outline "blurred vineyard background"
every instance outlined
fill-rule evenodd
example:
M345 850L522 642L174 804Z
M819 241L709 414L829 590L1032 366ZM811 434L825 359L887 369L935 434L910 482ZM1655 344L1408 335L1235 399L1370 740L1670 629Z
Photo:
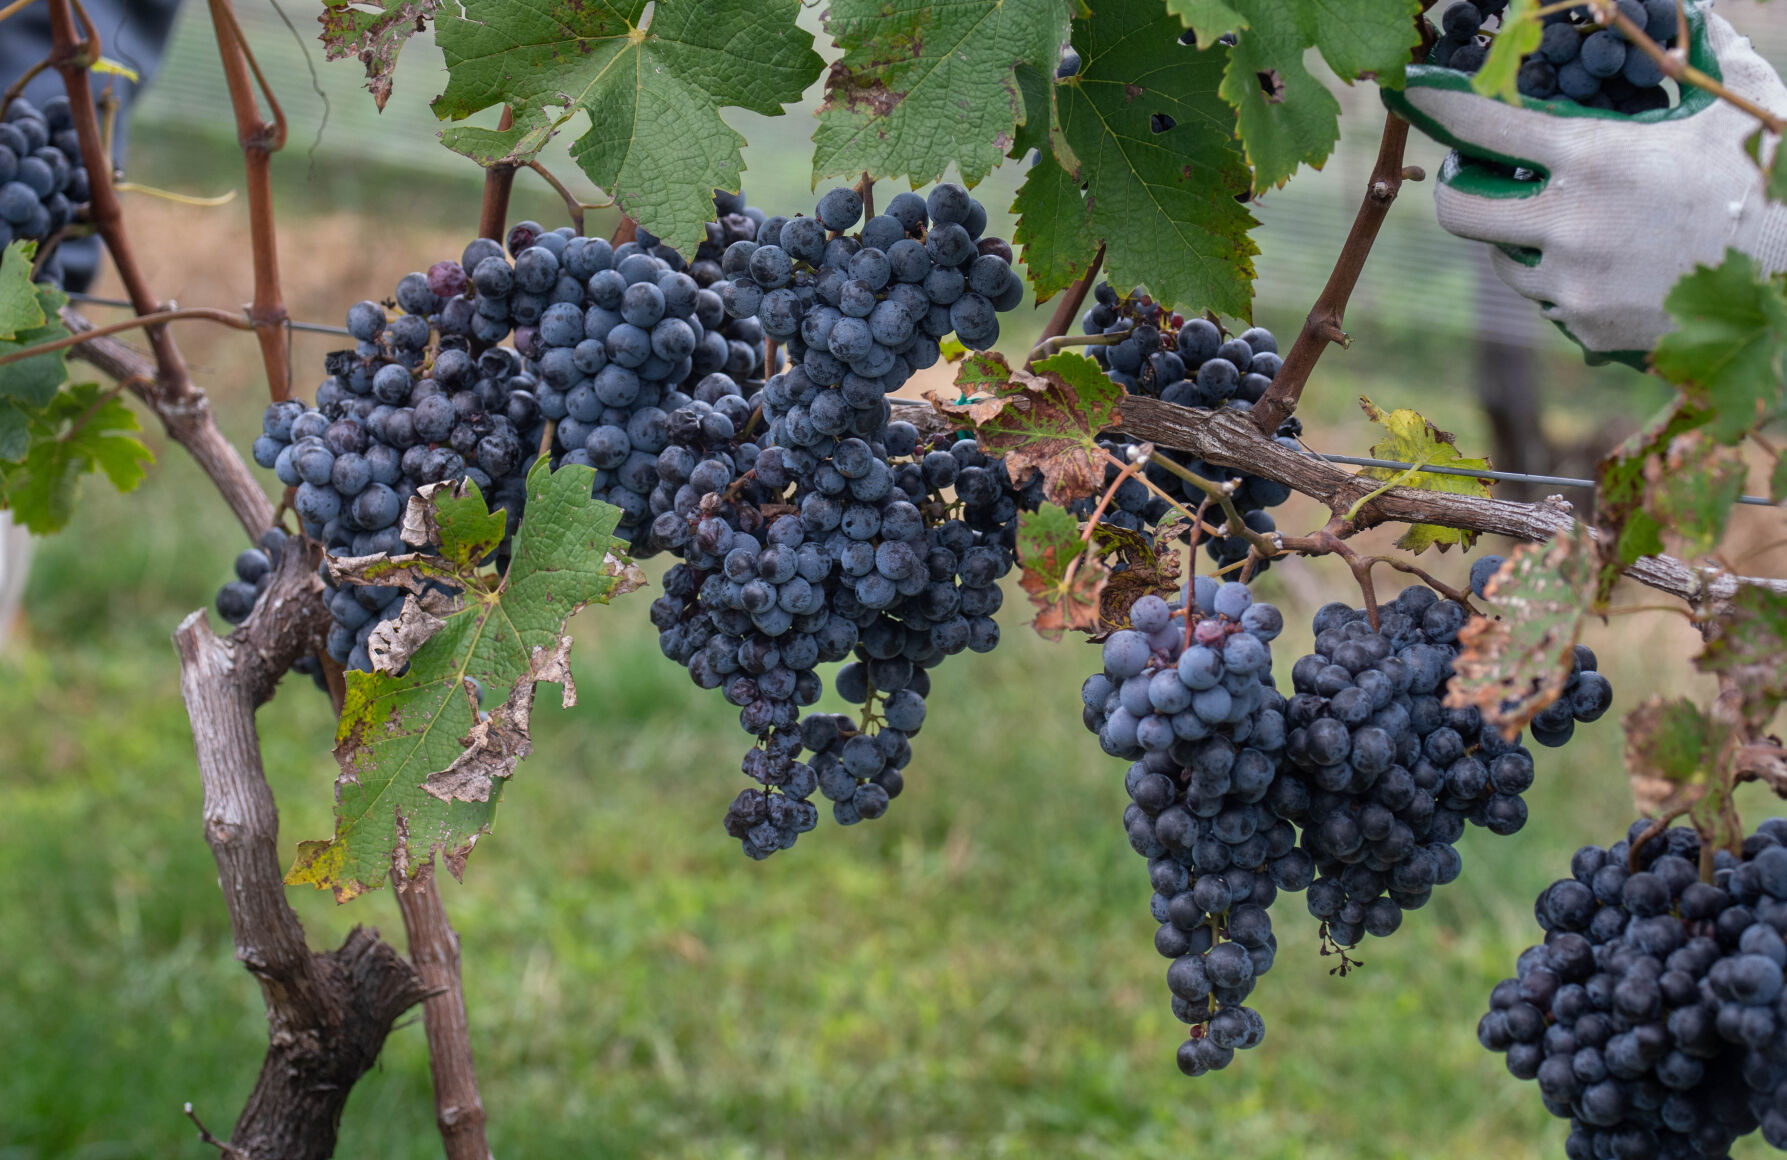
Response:
M1487 992L1534 935L1530 901L1580 844L1617 838L1630 816L1617 718L1654 691L1706 693L1687 665L1697 639L1673 616L1623 616L1589 631L1616 686L1616 711L1560 752L1540 751L1529 826L1513 838L1467 834L1465 874L1346 979L1332 977L1298 899L1281 904L1279 964L1257 994L1269 1036L1230 1070L1192 1083L1172 1067L1178 1033L1151 938L1145 869L1122 838L1122 771L1079 726L1076 689L1096 654L1036 639L1013 586L999 651L945 664L904 796L881 822L822 832L763 865L746 862L717 822L742 780L734 712L658 656L642 592L577 624L579 707L541 712L534 754L511 785L498 827L446 899L464 943L467 998L495 1150L502 1156L867 1157L989 1156L1514 1157L1562 1155L1562 1130L1473 1035ZM198 819L198 786L168 633L225 580L241 535L196 470L152 431L162 459L139 494L119 498L93 486L72 529L42 544L0 670L0 1160L201 1156L180 1105L225 1129L251 1085L266 1041L258 989L236 962ZM1306 440L1319 449L1361 453L1371 438L1354 399L1416 408L1507 468L1578 475L1665 398L1660 385L1622 368L1594 369L1486 274L1475 251L1434 226L1427 185L1411 185L1396 208L1347 316L1354 347L1328 353L1309 391ZM283 5L312 61L271 6L244 3L240 14L292 126L276 168L287 301L294 319L336 322L354 299L385 296L403 273L460 251L476 215L478 172L439 146L427 105L443 75L426 37L406 49L390 107L375 114L355 62L325 64L314 41L316 2ZM1382 118L1371 86L1344 91L1343 145L1327 166L1262 199L1257 317L1288 344L1331 263L1366 177ZM134 114L131 179L202 196L237 186L239 161L206 11L186 3L161 72ZM238 304L250 295L244 206L201 209L135 195L126 203L153 287L182 304ZM341 1156L438 1156L420 1017L403 1024L349 1103ZM267 768L283 809L282 848L331 831L328 701L301 680L260 717ZM748 140L746 193L772 212L807 207L811 95L781 119L728 112ZM244 447L258 427L262 373L252 341L188 325L181 339L229 434ZM1278 645L1280 681L1306 644L1312 610L1357 592L1330 561L1285 561L1258 584L1293 625ZM338 907L324 895L292 892L315 946L336 942L356 922L402 936L388 893ZM1735 567L1781 573L1778 515L1741 511L1726 556ZM1733 2L1719 6L1776 64L1787 62L1787 11ZM523 172L513 215L562 222L557 197ZM300 384L317 379L330 336L297 336ZM1023 170L1011 164L980 188L990 210L1008 206ZM1047 309L1013 315L1004 343L1021 353ZM1280 527L1301 532L1322 516L1298 499L1279 511ZM1422 562L1457 583L1466 567L1456 553ZM1436 173L1442 151L1417 139L1410 160ZM559 142L544 160L560 176L577 177Z

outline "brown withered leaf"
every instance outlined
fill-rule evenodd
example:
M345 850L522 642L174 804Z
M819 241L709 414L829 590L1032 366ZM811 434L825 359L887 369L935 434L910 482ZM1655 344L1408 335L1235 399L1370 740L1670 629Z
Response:
M1459 633L1460 649L1446 702L1451 707L1477 706L1485 721L1511 737L1560 694L1571 672L1574 647L1592 600L1596 560L1590 532L1578 522L1550 543L1522 545L1510 556L1485 599L1495 617L1474 616Z
M1728 724L1684 698L1664 699L1658 695L1637 707L1625 717L1625 757L1634 797L1641 813L1659 816L1689 812L1697 829L1723 848L1742 841L1742 829L1731 802L1729 770L1738 736Z
M403 670L413 654L445 625L444 615L437 615L413 594L405 595L396 618L381 622L367 638L366 647L375 673L395 675Z
M531 753L530 725L538 681L561 683L563 708L571 708L577 701L569 666L570 635L561 635L553 649L535 648L528 676L516 683L505 703L488 713L478 712L478 689L468 681L465 689L477 718L468 735L460 740L464 751L444 770L429 774L422 786L427 793L443 801L488 802L498 782L511 776L520 761Z
M1059 504L1098 494L1103 485L1108 454L1097 445L1097 434L1121 422L1119 403L1124 393L1093 361L1073 353L1058 354L1036 364L1033 372L1014 368L997 352L979 352L964 360L956 380L958 399L950 400L946 392L928 391L925 397L945 416L969 423L983 452L1004 456L1011 479L1020 486L1035 470L1043 473L1047 498Z
M1753 732L1763 731L1783 703L1787 703L1787 596L1753 584L1741 587L1728 606L1720 609L1707 642L1695 665L1702 671L1727 677L1740 698L1740 713Z
M1094 533L1094 543L1099 551L1114 559L1100 602L1101 629L1109 631L1129 626L1129 609L1143 596L1151 594L1170 599L1177 595L1180 587L1181 561L1176 551L1158 552L1150 539L1136 532L1101 523Z
M1038 611L1033 626L1040 635L1056 640L1067 630L1094 633L1101 631L1101 600L1111 572L1094 550L1088 550L1082 541L1079 521L1063 508L1046 502L1037 511L1020 514L1016 555L1021 569L1019 584Z

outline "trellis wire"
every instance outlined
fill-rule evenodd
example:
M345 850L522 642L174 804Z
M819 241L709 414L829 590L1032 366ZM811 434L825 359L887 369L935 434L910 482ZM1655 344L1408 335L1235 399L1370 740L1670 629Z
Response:
M1576 488L1593 491L1596 486L1595 481L1582 478L1508 472L1486 469L1455 468L1429 465L1418 468L1424 473L1488 479L1493 481ZM1343 465L1407 471L1416 468L1413 463L1383 459L1327 454L1305 448L1312 458ZM288 326L294 330L352 337L345 328L323 324L288 321ZM130 308L128 301L70 292L67 296L73 301L111 307ZM1777 505L1764 496L1741 495L1737 502L1741 504L1772 507ZM893 399L889 402L895 406L928 408L928 404L915 400Z

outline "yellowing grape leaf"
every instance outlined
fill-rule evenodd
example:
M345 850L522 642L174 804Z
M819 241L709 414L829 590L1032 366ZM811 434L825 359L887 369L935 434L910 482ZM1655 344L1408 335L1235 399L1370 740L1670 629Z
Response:
M1691 558L1711 553L1723 539L1733 507L1743 493L1748 470L1738 450L1719 446L1698 430L1674 438L1662 455L1651 457L1646 464L1645 513L1662 528L1681 537L1681 555Z
M1520 545L1509 557L1484 600L1493 615L1473 617L1459 632L1460 648L1445 703L1452 707L1477 706L1485 722L1511 737L1560 694L1572 671L1573 651L1593 597L1595 561L1591 532L1578 522L1550 543Z
M1370 447L1369 457L1411 463L1413 469L1364 468L1359 473L1362 477L1393 481L1392 485L1489 499L1491 492L1489 480L1462 475L1440 474L1418 470L1424 467L1491 468L1488 458L1466 458L1458 452L1453 434L1442 430L1411 409L1380 410L1368 398L1359 398L1367 418L1383 427L1386 435ZM1425 524L1410 525L1395 545L1417 554L1436 544L1442 552L1455 543L1467 551L1476 540L1476 532Z
M336 832L329 841L302 842L287 881L331 889L341 902L380 885L389 874L419 874L440 852L457 878L478 838L488 831L505 783L529 748L528 733L536 681L561 682L567 705L575 701L567 667L569 618L590 603L605 603L644 582L612 536L620 511L591 498L593 469L572 465L553 473L543 459L528 476L526 508L507 573L498 579L478 570L503 525L501 513L489 513L475 485L436 490L430 498L442 558L454 564L465 600L413 654L402 677L351 671L337 737Z
M1119 401L1125 393L1089 359L1068 351L1037 363L1033 371L1014 369L997 352L983 352L965 359L957 375L957 392L969 401L957 402L946 392L926 391L926 398L945 416L968 421L983 452L1004 457L1012 481L1021 487L1034 470L1043 473L1047 498L1060 504L1095 494L1102 488L1109 454L1097 445L1097 434L1120 423Z
M643 227L688 254L704 239L715 189L739 190L744 138L721 119L721 107L736 106L774 117L818 78L824 62L812 48L812 35L798 26L799 0L481 0L476 6L441 10L435 32L450 74L446 89L432 105L439 118L460 120L491 106L508 105L514 117L511 129L455 128L442 133L446 145L485 164L525 162L578 113L586 114L589 126L570 147L583 172Z

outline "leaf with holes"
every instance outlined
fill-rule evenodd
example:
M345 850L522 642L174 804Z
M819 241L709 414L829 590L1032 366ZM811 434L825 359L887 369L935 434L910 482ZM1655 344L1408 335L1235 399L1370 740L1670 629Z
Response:
M969 422L983 451L1003 457L1012 481L1021 487L1034 470L1043 473L1047 498L1060 504L1095 494L1102 488L1109 454L1097 445L1098 434L1122 421L1118 405L1125 393L1090 360L1073 353L1058 354L1036 364L1034 371L1014 370L997 352L985 352L965 360L956 380L960 396L978 393L966 402L954 402L947 392L927 391L926 398L944 415Z
M1787 701L1787 596L1758 586L1747 585L1739 589L1727 607L1721 609L1706 644L1695 664L1702 671L1728 678L1741 695L1744 718L1757 730L1767 726L1778 708Z
M1477 93L1498 98L1515 106L1522 103L1518 87L1518 73L1523 58L1539 49L1543 28L1533 0L1513 0L1501 15L1499 27L1483 65L1472 78L1472 87Z
M441 0L323 0L324 8L317 18L323 29L321 36L326 59L332 61L353 57L360 60L366 71L366 85L381 113L390 97L398 55L410 36L423 32L441 5ZM376 7L378 11L366 11L366 7Z
M489 107L506 104L514 115L511 129L453 128L442 133L446 145L485 164L524 163L579 112L588 116L588 127L570 148L584 173L647 230L689 254L704 238L714 189L739 189L744 139L720 115L721 107L739 107L772 117L798 98L824 67L808 32L798 27L799 0L594 0L484 0L473 10L444 9L436 18L436 38L447 63L449 83L432 107L439 118L460 120Z
M24 412L26 449L16 461L0 463L0 507L11 509L15 519L35 534L48 534L67 526L84 476L102 472L119 492L130 492L146 478L145 464L153 462L153 455L136 434L141 430L133 413L113 392L103 391L96 383L75 384L56 393L46 408ZM0 423L0 434L15 448L18 443L16 421Z
M527 477L527 514L517 532L508 572L492 585L478 569L495 533L500 541L502 515L488 511L475 485L439 488L428 498L440 553L457 569L465 601L416 648L402 677L351 671L337 736L336 831L332 840L303 842L287 881L331 889L341 902L380 885L391 872L403 878L423 871L440 852L457 878L477 839L491 826L504 784L529 750L528 733L536 681L560 682L567 706L576 697L569 680L567 621L581 608L622 595L644 582L613 536L620 510L591 499L593 469L572 465L553 472L543 459Z
M943 5L921 0L832 0L822 19L844 55L830 66L814 139L813 180L865 171L888 177L908 176L913 186L940 179L953 164L970 186L983 179L1012 147L1017 131L1037 116L1026 100L1015 69L1024 65L1051 77L1068 29L1071 0L1028 0L1020 5L997 0L965 0Z
M1698 430L1674 438L1663 453L1647 460L1644 511L1661 528L1681 537L1681 555L1691 558L1711 553L1723 539L1733 508L1743 493L1748 470L1738 450L1719 446Z
M1488 458L1466 458L1457 450L1454 434L1440 429L1417 412L1409 409L1379 410L1368 398L1360 397L1360 403L1368 419L1382 427L1386 435L1370 447L1369 457L1409 463L1421 467L1481 468L1490 469ZM1396 482L1396 486L1481 498L1491 498L1489 480L1474 477L1403 469L1365 468L1359 472L1362 477ZM1476 540L1476 532L1434 525L1414 524L1396 541L1396 546L1417 554L1436 544L1442 552L1455 544L1467 551Z
M1314 46L1343 82L1370 74L1382 84L1397 88L1418 39L1419 0L1227 0L1222 4L1197 3L1183 5L1202 46L1223 32L1239 30L1224 73L1220 94L1236 111L1238 133L1254 172L1253 188L1260 192L1283 184L1302 163L1320 168L1339 139L1339 101L1304 65L1305 53Z
M1199 49L1209 48L1223 35L1245 27L1246 22L1239 12L1222 0L1166 0L1167 10L1182 21L1185 26L1195 32Z
M1599 463L1595 510L1602 537L1599 549L1602 560L1597 584L1596 603L1605 602L1623 570L1643 556L1660 554L1665 550L1658 521L1646 509L1647 463L1674 439L1704 424L1709 416L1677 399Z
M1102 632L1101 603L1110 570L1083 541L1079 521L1063 507L1045 502L1036 511L1020 513L1016 549L1020 572L1019 584L1038 611L1032 626L1043 637L1058 640L1065 631Z
M1595 559L1591 533L1580 522L1548 544L1523 544L1510 555L1485 602L1494 616L1474 616L1459 633L1460 651L1445 704L1457 708L1476 706L1486 722L1511 737L1560 694L1572 672L1573 652L1593 595Z
M1678 388L1693 406L1710 413L1709 432L1724 444L1736 443L1755 427L1780 413L1784 402L1783 364L1787 359L1787 276L1764 276L1749 255L1730 249L1719 267L1700 266L1676 282L1663 303L1677 327L1660 338L1652 359L1654 368Z
M1233 139L1234 115L1218 94L1227 49L1200 51L1179 43L1180 23L1154 0L1107 0L1074 21L1071 41L1083 60L1078 74L1054 82L1055 122L1049 136L1053 148L1031 168L1014 208L1021 214L1016 230L1038 294L1045 296L1065 288L1088 267L1102 242L1112 284L1146 287L1160 300L1245 317L1251 310L1254 245L1248 233L1256 221L1236 198L1247 194L1252 181Z

